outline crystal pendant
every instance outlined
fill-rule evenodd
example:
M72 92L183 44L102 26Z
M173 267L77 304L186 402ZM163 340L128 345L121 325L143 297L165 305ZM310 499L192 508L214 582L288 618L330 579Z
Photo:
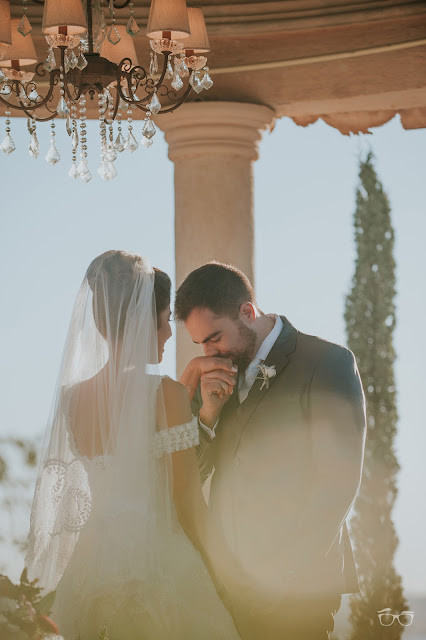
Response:
M115 25L111 25L111 26L108 32L107 38L110 43L114 45L118 44L120 42L121 38L119 33Z
M150 101L147 105L147 108L156 116L159 112L161 108L161 104L159 100L156 92L155 91Z
M108 161L113 162L117 157L117 153L115 149L113 144L110 143L108 146L105 154Z
M48 55L44 63L43 64L44 69L48 71L49 72L56 68L56 61L53 49L49 49Z
M170 58L169 58L166 69L165 76L166 79L171 79L174 77L174 73Z
M157 55L155 52L153 55L151 51L151 56L149 72L150 76L152 76L156 74L158 70L158 60Z
M39 95L35 87L34 87L28 95L28 97L31 101L36 102L39 97Z
M199 73L198 71L194 72L193 72L189 80L190 84L196 93L200 93L203 89L202 85L201 85Z
M189 70L185 61L185 57L181 57L183 58L180 58L177 67L177 71L179 75L181 78L186 77L189 75Z
M32 31L32 27L26 15L24 14L21 19L19 23L18 22L17 30L22 36L26 36Z
M207 90L211 88L212 87L214 83L209 74L208 71L206 71L201 81L201 85L203 89Z
M78 57L76 66L79 70L83 70L86 67L88 63L87 60L82 52L81 51Z
M40 148L36 133L34 132L31 137L30 143L29 146L29 153L31 157L35 159L38 158L40 152Z
M114 146L115 150L121 153L124 149L124 143L125 145L124 139L121 133L121 131L117 136L115 142L114 141Z
M84 181L83 182L87 183L92 179L92 175L91 175L90 171L88 171L83 174L80 174L80 178Z
M116 177L117 176L117 172L113 163L112 162L108 162L107 164L108 168L108 179L110 180Z
M69 66L71 69L76 68L78 63L78 59L73 49L70 53L69 56Z
M70 68L68 52L66 51L65 50L64 57L64 70L67 74L69 72Z
M4 84L0 90L0 94L5 96L9 96L12 92L12 88L8 83Z
M15 144L12 138L9 133L7 133L0 146L0 148L4 153L8 155L12 153L15 149Z
M145 138L147 137L142 136L141 142L141 146L145 148L148 148L153 144L153 140L151 139Z
M129 132L128 136L124 145L124 149L130 153L132 153L138 148L138 144L132 132Z
M53 139L52 138L51 145L46 156L45 157L46 161L53 166L58 162L60 161L60 156Z
M80 177L84 182L88 182L92 177L90 173L89 168L87 162L85 158L82 158L77 168L78 173Z
M69 115L69 111L68 106L63 96L61 96L56 109L58 117L65 118Z
M132 36L136 36L139 31L139 27L134 18L133 15L131 15L127 24L126 29L127 33Z
M177 72L176 72L173 79L171 83L172 88L176 91L178 91L182 88L184 84L181 78Z
M73 162L72 166L68 173L69 177L76 179L79 177L79 173L75 162Z
M97 170L97 171L101 178L108 182L109 179L109 169L107 164L105 160L102 160L102 161Z
M156 128L154 124L151 119L147 119L143 127L142 131L142 135L149 140L153 138L156 133Z
M71 136L72 147L75 148L77 148L79 140L77 129L74 129Z

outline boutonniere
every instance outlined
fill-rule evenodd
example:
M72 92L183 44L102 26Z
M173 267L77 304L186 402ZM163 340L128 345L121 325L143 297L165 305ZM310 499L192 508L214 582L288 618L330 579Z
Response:
M265 387L269 389L270 380L276 376L276 372L275 365L269 366L263 364L258 365L259 372L259 376L255 379L262 380L262 385L259 390L261 390Z

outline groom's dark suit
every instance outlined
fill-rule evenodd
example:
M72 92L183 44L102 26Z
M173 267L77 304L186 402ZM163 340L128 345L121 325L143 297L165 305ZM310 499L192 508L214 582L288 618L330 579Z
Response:
M364 397L354 355L344 348L298 331L282 316L284 327L264 364L276 367L276 376L261 391L262 381L256 380L245 400L240 405L236 390L224 407L213 440L200 428L199 462L203 483L213 470L209 504L215 518L222 524L229 542L236 556L259 584L278 593L282 590L283 598L325 598L359 590L353 554L345 520L357 493L361 475L366 427ZM288 577L288 591L281 586ZM194 410L199 408L195 399Z

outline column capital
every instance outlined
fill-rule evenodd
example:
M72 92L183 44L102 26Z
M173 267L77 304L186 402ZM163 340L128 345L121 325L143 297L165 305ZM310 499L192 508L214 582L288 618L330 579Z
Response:
M189 103L183 105L176 111L157 119L156 123L164 131L166 140L169 146L169 158L173 161L183 159L214 155L243 157L248 160L255 161L258 157L258 151L257 144L261 137L261 132L273 124L275 112L267 106L248 103L210 101Z

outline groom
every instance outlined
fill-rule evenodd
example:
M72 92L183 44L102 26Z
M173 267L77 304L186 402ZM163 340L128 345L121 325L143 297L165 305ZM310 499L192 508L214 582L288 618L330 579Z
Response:
M360 591L346 520L360 485L366 428L364 395L354 356L345 348L299 332L284 316L264 314L257 308L252 287L246 276L233 266L211 262L189 274L177 291L175 309L176 319L183 321L193 341L203 345L205 356L229 358L239 367L236 380L226 371L219 369L203 375L194 406L200 425L199 463L203 482L212 474L209 504L213 515L221 523L232 551L252 582L251 588L259 593L259 602L268 602L270 606L262 607L252 603L234 613L243 640L327 640L334 626L334 615L340 607L341 594Z

